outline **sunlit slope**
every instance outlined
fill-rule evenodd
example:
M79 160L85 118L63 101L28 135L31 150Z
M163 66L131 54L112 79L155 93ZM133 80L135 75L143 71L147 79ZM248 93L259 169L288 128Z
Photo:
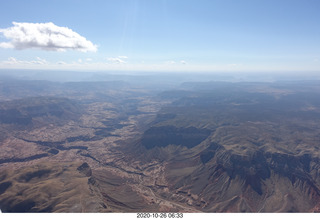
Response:
M0 176L0 187L1 189L0 204L2 212L92 212L103 211L104 207L101 202L92 192L88 183L88 180L91 175L91 170L84 171L84 165L80 162L70 162L66 163L50 162L42 163L16 170L6 171L2 172Z

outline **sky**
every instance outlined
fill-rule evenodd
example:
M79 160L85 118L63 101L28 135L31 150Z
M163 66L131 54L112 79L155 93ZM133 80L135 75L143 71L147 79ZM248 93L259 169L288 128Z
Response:
M1 2L0 13L0 69L38 69L100 71L147 71L236 72L294 71L303 72L307 71L320 72L320 0L314 0L89 0L12 0Z

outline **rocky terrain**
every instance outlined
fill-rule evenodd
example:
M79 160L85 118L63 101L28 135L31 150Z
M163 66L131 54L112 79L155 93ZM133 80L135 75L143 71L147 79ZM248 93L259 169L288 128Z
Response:
M41 81L18 81L2 82L0 109L0 209L4 212L273 212L319 212L320 195L319 160L320 122L320 82L229 83L219 82L185 83L169 90L134 84L122 81L61 83Z

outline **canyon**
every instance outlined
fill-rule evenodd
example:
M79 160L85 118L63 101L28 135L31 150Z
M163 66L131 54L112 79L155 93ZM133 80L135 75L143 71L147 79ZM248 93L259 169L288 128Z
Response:
M319 212L320 190L319 155L320 129L320 81L230 82L213 81L168 83L149 80L145 82L128 80L73 82L57 82L7 79L0 82L0 208L2 212L273 212Z

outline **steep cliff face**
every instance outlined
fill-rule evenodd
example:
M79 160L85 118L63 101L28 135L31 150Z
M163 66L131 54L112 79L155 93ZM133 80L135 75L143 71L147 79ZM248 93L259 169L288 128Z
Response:
M162 127L156 127L146 131L142 137L141 146L145 148L144 156L151 160L158 159L166 163L164 174L167 188L170 192L162 192L163 197L192 206L199 210L209 212L310 212L317 212L319 207L320 199L319 158L313 154L307 152L297 154L271 150L266 147L251 147L240 153L212 140L215 132L207 129ZM196 138L197 136L197 141L191 141Z
M245 155L239 155L225 149L223 146L216 143L211 143L207 148L187 159L182 159L182 155L171 160L166 167L166 178L169 187L173 194L169 198L195 206L203 211L214 212L307 212L318 211L318 207L320 200L320 187L318 175L319 160L313 157L309 154L299 155L292 155L266 152L259 150L251 154Z
M166 166L164 173L170 193L161 192L164 196L170 199L196 208L201 211L214 212L317 212L320 206L319 149L318 143L320 130L319 121L319 102L310 91L297 91L295 87L285 85L287 94L271 94L267 91L259 93L249 92L246 88L232 87L230 91L215 89L184 93L182 97L161 111L150 128L145 131L141 139L141 146L146 150L145 155L151 160L159 159L164 162Z

